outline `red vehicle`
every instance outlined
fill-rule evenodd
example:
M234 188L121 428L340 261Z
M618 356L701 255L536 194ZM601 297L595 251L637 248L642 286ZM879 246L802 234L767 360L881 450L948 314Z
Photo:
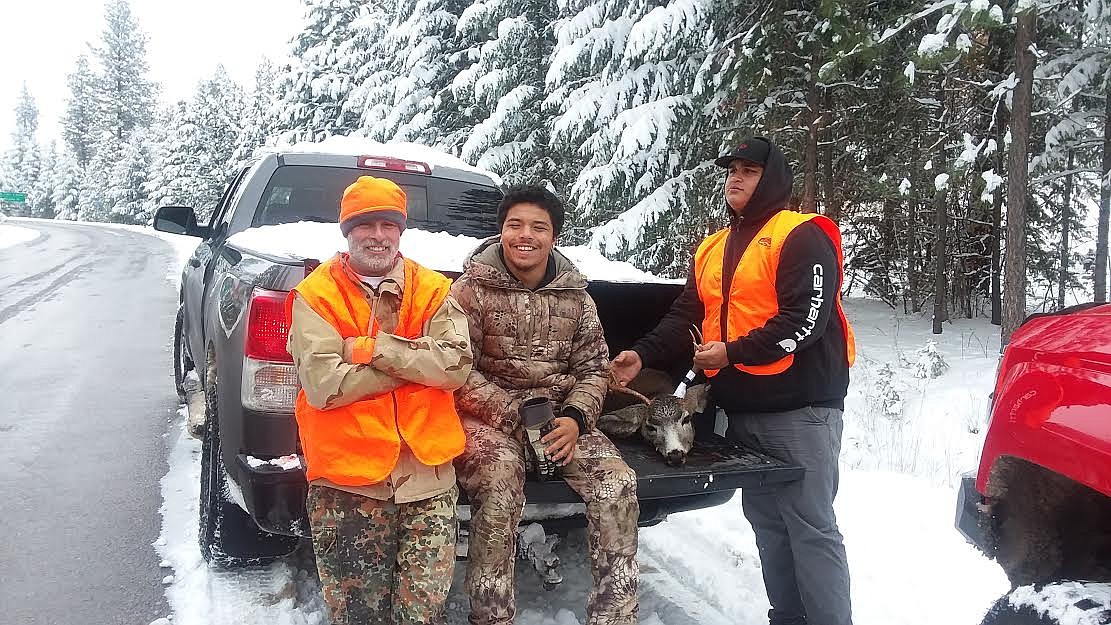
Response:
M992 402L991 417L977 473L963 477L958 505L957 527L966 538L999 563L1015 588L1034 585L999 600L983 623L1056 623L1065 617L1045 608L1050 602L1029 599L1032 595L1052 591L1067 579L1068 609L1092 614L1094 624L1111 622L1108 596L1111 579L1111 304L1088 304L1045 315L1033 315L1016 331L1001 360Z

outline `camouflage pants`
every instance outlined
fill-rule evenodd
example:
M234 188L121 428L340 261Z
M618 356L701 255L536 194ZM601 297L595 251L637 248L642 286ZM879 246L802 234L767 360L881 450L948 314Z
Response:
M442 623L443 607L451 584L455 563L457 489L417 502L399 504L389 501L382 501L318 485L309 485L307 504L318 570L331 625L400 625Z
M525 468L523 447L520 441L486 425L468 419L463 421L467 437L465 453L454 461L460 485L467 494L471 507L469 551L465 584L471 603L470 622L474 625L507 625L513 622L516 610L513 585L516 550L516 529L523 513ZM638 600L637 525L639 506L636 496L636 476L621 457L613 443L600 432L594 431L580 437L572 462L560 469L562 478L582 497L586 505L591 566L594 582L587 606L587 625L632 625L638 622Z

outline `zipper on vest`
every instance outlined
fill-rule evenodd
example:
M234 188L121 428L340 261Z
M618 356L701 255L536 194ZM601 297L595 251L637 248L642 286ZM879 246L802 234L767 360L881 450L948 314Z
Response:
M396 391L391 391L390 393L393 410L395 429L398 435L399 441L399 445L404 445L404 438L400 430L398 419L398 405L396 395ZM386 478L386 482L390 490L391 496L391 502L396 496L396 490L392 482L392 474L397 468L396 462L394 468ZM399 459L400 457L400 448L399 450Z

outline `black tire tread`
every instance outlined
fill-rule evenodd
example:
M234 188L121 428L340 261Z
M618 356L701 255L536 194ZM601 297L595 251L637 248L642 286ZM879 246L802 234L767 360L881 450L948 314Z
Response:
M205 430L202 442L201 485L199 508L199 545L202 556L210 564L222 570L266 565L290 554L297 548L299 538L263 532L239 505L224 496L226 475L221 465L220 441L215 388L205 388L206 409Z

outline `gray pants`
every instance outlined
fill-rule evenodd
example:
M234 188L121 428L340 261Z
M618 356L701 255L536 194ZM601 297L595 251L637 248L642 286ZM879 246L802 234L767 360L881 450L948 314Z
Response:
M730 413L727 437L778 458L805 467L803 479L789 484L741 489L743 511L754 530L761 561L762 572L770 604L769 619L771 625L852 625L848 566L842 536L838 529L833 506L839 479L838 461L843 425L841 410L821 407L807 407L780 413Z

